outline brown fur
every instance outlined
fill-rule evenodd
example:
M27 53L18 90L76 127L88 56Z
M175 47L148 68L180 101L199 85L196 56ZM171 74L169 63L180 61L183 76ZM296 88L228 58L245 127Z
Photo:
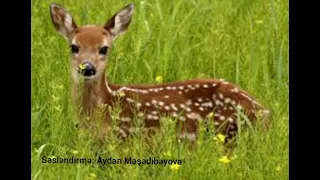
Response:
M238 130L237 119L238 112L237 107L241 109L253 123L258 118L257 113L262 110L267 120L270 112L257 102L246 92L235 85L222 80L206 79L199 79L169 83L158 85L119 85L108 83L105 78L104 74L107 67L107 55L99 55L98 50L103 46L107 46L111 48L113 39L117 36L125 31L131 21L131 15L134 7L129 5L122 9L108 20L104 27L93 25L79 27L75 24L73 18L71 24L66 23L65 17L72 17L69 13L59 5L53 4L51 7L51 16L55 28L69 40L70 44L75 43L80 48L80 52L72 55L71 67L75 77L81 76L74 71L85 61L89 61L94 65L97 70L97 75L92 79L81 83L76 79L73 84L74 90L73 92L75 104L80 104L82 108L82 113L87 116L92 116L96 109L102 104L108 105L112 109L105 109L105 117L103 123L102 137L106 135L106 127L111 120L110 115L108 110L112 110L117 104L122 108L119 125L120 129L119 136L125 139L129 136L132 126L132 121L137 112L143 113L145 119L144 124L147 129L153 130L160 127L160 118L166 116L171 116L177 119L177 126L178 138L187 138L194 144L198 131L198 124L200 120L207 119L211 112L215 112L215 117L209 117L209 120L215 120L215 129L220 129L218 132L225 134L229 139L235 136ZM120 22L116 23L116 18L119 13ZM123 92L122 96L117 93ZM79 92L79 88L84 90ZM149 134L154 134L151 130Z

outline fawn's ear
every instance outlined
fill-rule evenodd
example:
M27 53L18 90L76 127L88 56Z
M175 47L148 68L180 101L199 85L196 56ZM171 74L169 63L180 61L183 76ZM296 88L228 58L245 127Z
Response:
M66 9L59 5L54 3L53 2L50 6L50 10L51 18L52 22L55 27L56 30L63 35L66 39L70 38L70 36L73 30L77 28L77 26L73 19L71 15Z
M104 26L104 28L110 31L114 39L123 33L127 30L129 25L131 21L132 14L134 9L134 5L131 3L130 3L115 14L108 20Z

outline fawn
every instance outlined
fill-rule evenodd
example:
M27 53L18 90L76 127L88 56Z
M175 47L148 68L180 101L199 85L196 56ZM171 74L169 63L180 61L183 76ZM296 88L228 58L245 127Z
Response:
M75 102L79 104L82 108L82 113L88 116L92 115L94 111L99 105L104 104L113 109L117 103L121 105L121 112L119 116L119 129L118 134L120 138L126 139L130 134L133 125L132 121L135 116L136 112L143 114L144 126L150 133L154 130L160 127L160 121L161 117L171 117L176 119L177 139L186 139L193 144L197 139L198 125L201 120L206 119L214 120L214 126L227 137L226 141L236 135L238 130L237 118L239 109L253 122L261 118L267 129L270 111L257 102L245 91L233 84L221 79L217 80L213 79L197 79L157 85L120 85L112 84L106 81L105 72L112 43L117 37L125 32L128 28L134 8L134 4L128 4L111 17L103 26L93 25L87 25L78 27L71 15L67 10L60 5L54 3L50 5L51 19L55 29L67 39L70 45L71 53L71 69L73 78L73 93ZM106 108L103 120L103 127L101 132L104 137L107 133L106 128L111 120L110 109ZM81 87L84 91L80 93L76 90ZM83 81L79 81L82 77Z

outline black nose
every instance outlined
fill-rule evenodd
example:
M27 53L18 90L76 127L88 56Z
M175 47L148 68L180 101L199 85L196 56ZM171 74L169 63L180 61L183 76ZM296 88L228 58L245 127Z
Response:
M84 76L92 76L96 74L96 70L92 64L88 62L84 62L86 63L82 63L80 66L80 73Z

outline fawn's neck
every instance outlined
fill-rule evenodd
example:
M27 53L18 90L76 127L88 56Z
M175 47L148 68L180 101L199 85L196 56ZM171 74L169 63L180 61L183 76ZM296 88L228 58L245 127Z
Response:
M74 87L75 92L73 92L76 104L81 106L82 108L82 113L83 111L86 115L90 115L95 108L99 105L104 104L110 104L111 102L112 95L110 91L110 89L108 89L106 80L105 76L100 76L102 77L98 80L93 82L80 84L75 82L73 87Z

